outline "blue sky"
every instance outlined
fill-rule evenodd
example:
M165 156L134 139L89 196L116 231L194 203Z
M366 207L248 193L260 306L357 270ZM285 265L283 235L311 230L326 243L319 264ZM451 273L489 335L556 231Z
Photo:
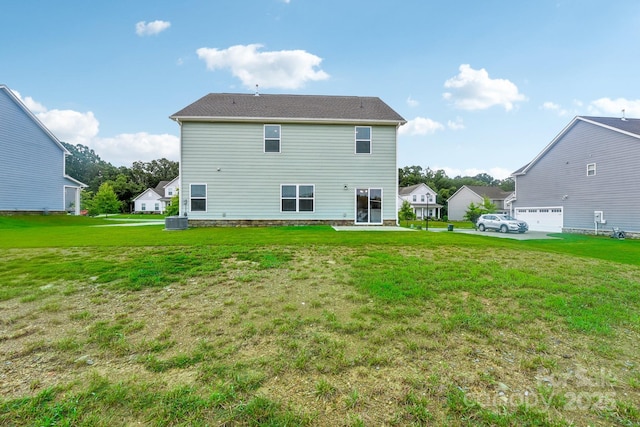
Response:
M257 83L262 93L378 96L409 121L399 132L398 167L414 165L445 170L450 177L485 172L502 179L537 155L576 115L615 116L640 117L640 0L550 0L522 1L507 0L409 1L356 0L260 0L176 1L150 0L94 2L78 1L0 0L3 17L0 27L0 82L13 89L60 140L91 146L103 159L119 166L163 157L178 160L179 126L167 117L209 92L253 93Z

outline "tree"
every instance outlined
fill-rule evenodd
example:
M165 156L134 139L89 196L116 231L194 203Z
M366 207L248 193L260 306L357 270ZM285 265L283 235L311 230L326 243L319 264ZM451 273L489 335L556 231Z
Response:
M131 181L127 175L121 173L113 180L105 181L112 186L112 187L118 199L122 204L126 212L130 212L132 201L138 194L145 190L145 188Z
M410 203L406 200L404 200L399 211L398 215L400 220L408 221L414 219L415 219L415 213L412 208Z
M464 218L475 224L480 216L484 214L491 213L495 212L496 206L486 197L484 196L482 204L477 205L471 202L466 212L465 213Z
M100 187L98 191L93 198L91 205L91 210L97 214L106 214L119 212L121 208L121 203L118 199L116 194L110 184L105 182Z
M167 216L175 216L179 215L180 203L178 191L177 189L175 193L171 198L170 203L167 207L165 212Z

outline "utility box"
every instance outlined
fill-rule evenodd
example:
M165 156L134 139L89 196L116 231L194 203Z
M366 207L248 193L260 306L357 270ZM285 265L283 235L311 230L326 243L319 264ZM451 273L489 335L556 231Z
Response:
M188 218L186 217L175 216L165 217L165 230L184 230L188 228Z

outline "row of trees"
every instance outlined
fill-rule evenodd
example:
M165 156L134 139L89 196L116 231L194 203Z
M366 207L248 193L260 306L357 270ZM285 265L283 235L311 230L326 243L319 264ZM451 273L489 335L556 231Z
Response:
M71 154L66 161L66 173L89 186L82 193L82 207L92 213L104 213L127 212L131 210L133 198L148 188L155 188L159 182L171 180L179 175L179 163L163 158L147 162L135 161L130 168L125 166L117 167L101 159L93 149L80 144L74 145L62 142ZM117 205L113 201L110 193L114 193ZM94 203L95 197L98 197L99 203Z

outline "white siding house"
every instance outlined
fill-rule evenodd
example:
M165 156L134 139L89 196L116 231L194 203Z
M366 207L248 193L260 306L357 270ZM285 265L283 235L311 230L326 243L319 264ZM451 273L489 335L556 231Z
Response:
M151 213L162 214L170 204L171 199L175 193L179 190L180 182L179 176L170 181L162 181L154 188L149 188L133 199L134 203L134 213Z
M399 188L399 208L401 207L403 202L406 201L410 204L415 214L417 219L424 219L428 216L430 218L441 218L441 213L442 205L436 203L437 197L437 192L436 192L425 184L421 183L415 185Z
M66 212L80 214L80 189L86 185L65 174L65 157L71 154L63 145L22 102L7 86L0 84L0 212L11 213L62 213Z
M170 117L181 125L180 178L181 215L188 215L190 225L321 224L396 225L397 169L396 163L397 129L406 121L377 97L282 95L209 94Z
M602 232L609 233L615 226L631 234L640 234L640 188L638 177L638 165L640 161L640 119L577 116L531 161L513 174L516 190L513 205L514 216L528 222L530 230L557 232L578 232L587 233Z

